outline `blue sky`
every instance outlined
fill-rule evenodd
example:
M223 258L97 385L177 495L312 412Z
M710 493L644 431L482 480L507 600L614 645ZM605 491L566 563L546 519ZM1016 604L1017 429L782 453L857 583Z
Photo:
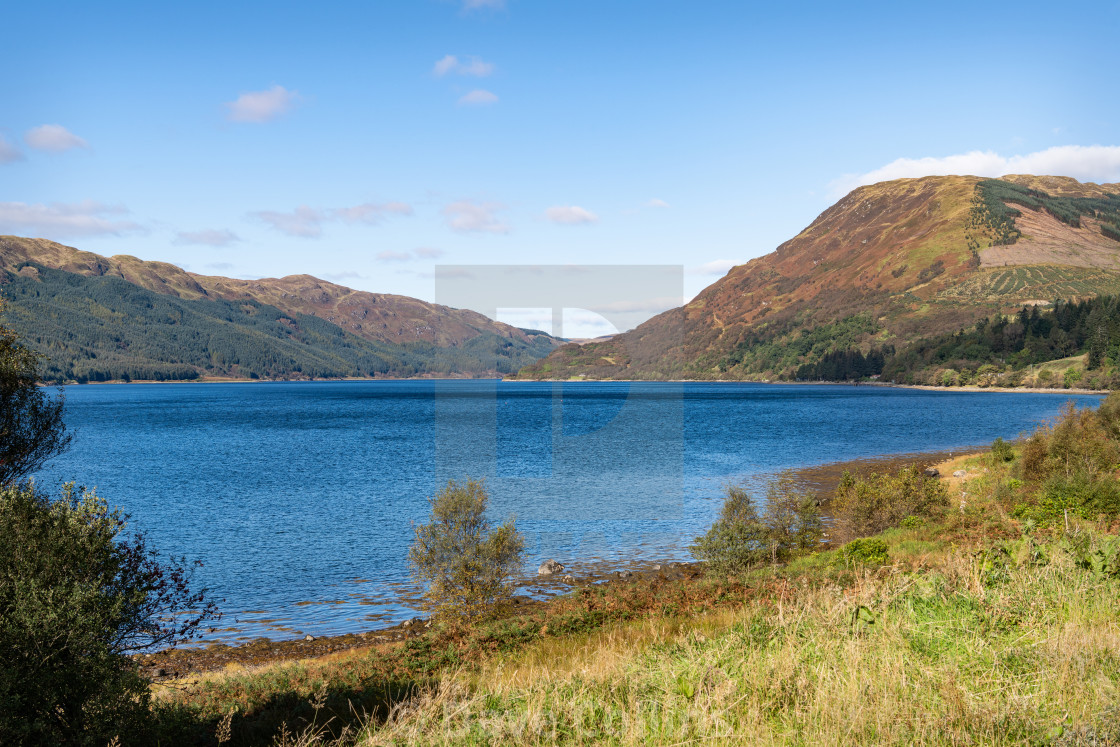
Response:
M1049 3L856 3L630 2L626 0L405 0L345 3L22 3L7 8L0 104L0 233L41 236L95 252L174 262L195 272L247 277L308 273L361 289L432 299L434 264L681 264L689 298L735 263L772 251L859 182L929 173L1057 172L1092 181L1120 181L1120 106L1114 67L1120 2L1088 2L1066 10Z

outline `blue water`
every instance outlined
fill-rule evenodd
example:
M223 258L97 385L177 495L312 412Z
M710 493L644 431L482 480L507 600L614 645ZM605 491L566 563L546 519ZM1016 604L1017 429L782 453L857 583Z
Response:
M1056 413L1065 401L1094 407L1099 397L1028 393L940 392L860 386L807 386L724 383L543 383L480 381L290 382L286 383L68 386L66 419L75 436L72 448L36 477L43 487L74 479L131 513L133 527L144 531L161 551L204 561L196 579L221 599L226 617L210 639L233 640L265 635L276 638L358 631L413 615L405 558L415 522L426 521L429 497L449 478L486 477L495 522L514 514L527 543L526 573L551 556L577 569L598 560L619 564L688 558L686 545L712 521L725 483L742 480L761 492L765 477L783 469L897 453L954 449L1018 436Z

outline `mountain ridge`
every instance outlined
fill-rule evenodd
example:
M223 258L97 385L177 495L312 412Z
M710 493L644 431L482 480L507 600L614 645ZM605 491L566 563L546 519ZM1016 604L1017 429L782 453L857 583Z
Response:
M685 305L665 312L607 342L564 347L518 373L520 378L717 379L756 379L792 376L798 367L837 350L903 344L918 335L954 331L994 314L1006 312L1026 303L1120 292L1120 242L1102 233L1096 216L1085 215L1075 228L1055 216L1085 207L1078 200L1114 200L1120 209L1120 184L1083 184L1067 177L1015 175L994 181L972 176L943 176L896 180L858 187L822 213L803 230L770 253L735 267ZM997 203L1035 231L1046 227L1052 235L1045 240L1028 232L1014 239L1000 233L1002 215L992 215L991 191L1014 192L1015 206Z

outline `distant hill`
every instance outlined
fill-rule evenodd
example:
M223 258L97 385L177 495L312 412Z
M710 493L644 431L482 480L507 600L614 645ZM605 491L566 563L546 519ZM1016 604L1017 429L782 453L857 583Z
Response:
M563 347L517 374L523 378L667 378L734 379L793 378L800 367L818 362L831 353L888 346L901 350L917 338L955 331L996 314L1018 311L1023 305L1120 293L1120 184L1083 184L1067 177L1017 175L995 180L956 176L896 180L858 188L820 215L813 223L774 252L736 267L686 305L666 312L611 340Z
M241 378L321 378L395 376L479 376L509 373L548 354L559 342L550 336L497 323L474 311L458 310L402 296L357 291L305 275L250 281L192 274L168 263L147 262L128 256L105 257L40 239L0 236L0 280L8 307L5 320L33 347L48 356L47 375L54 380L193 379L202 376L229 376Z

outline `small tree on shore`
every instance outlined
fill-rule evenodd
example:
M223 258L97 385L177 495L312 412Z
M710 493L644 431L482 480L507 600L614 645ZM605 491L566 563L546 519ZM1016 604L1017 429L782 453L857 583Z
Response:
M168 647L192 638L203 622L217 616L214 604L189 588L190 566L181 560L159 558L141 535L123 537L126 517L94 494L68 487L54 500L28 483L0 486L0 744L105 744L116 736L129 743L139 740L148 724L149 689L130 654Z
M697 538L690 549L696 558L707 563L710 572L720 575L740 573L767 562L777 563L786 561L795 555L816 549L822 537L823 528L816 498L797 489L792 480L784 478L769 485L766 504L761 514L756 509L748 492L742 486L728 486L726 498L718 519L706 533Z
M510 581L521 569L524 538L516 529L512 519L492 530L484 515L488 497L483 481L468 480L464 482L451 481L430 500L431 508L430 523L416 527L414 541L409 553L409 561L415 579L426 587L425 596L429 606L435 614L443 616L456 615L471 619L486 615L512 596Z

